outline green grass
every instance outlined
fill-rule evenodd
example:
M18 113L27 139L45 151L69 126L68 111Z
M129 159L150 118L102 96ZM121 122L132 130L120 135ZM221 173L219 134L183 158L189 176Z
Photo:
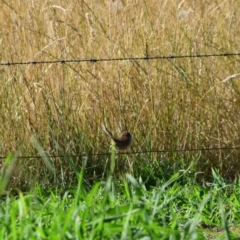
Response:
M199 185L193 178L188 176L190 169L178 171L167 180L159 179L158 186L147 189L141 178L136 178L128 173L117 179L114 175L114 156L112 156L110 171L106 181L96 182L91 186L86 185L84 166L77 175L78 184L73 188L63 192L62 189L45 188L38 186L27 193L19 192L14 196L6 191L1 195L0 206L0 239L7 239L190 239L240 239L240 216L239 212L240 206L240 181L229 184L220 176L217 170L212 169L212 181L203 186Z

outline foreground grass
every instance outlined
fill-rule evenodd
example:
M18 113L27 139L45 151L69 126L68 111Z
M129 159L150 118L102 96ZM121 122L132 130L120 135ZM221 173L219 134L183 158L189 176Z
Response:
M239 211L240 183L226 184L216 171L212 171L213 181L203 188L198 185L191 179L183 185L181 180L187 172L176 173L167 181L160 182L159 186L147 191L141 179L137 180L131 174L125 174L119 182L113 176L109 176L106 182L97 182L90 188L84 185L84 170L82 170L78 179L78 185L75 189L62 193L55 191L47 191L40 187L27 194L20 193L15 197L7 196L0 201L0 239L7 239L239 239L240 235L240 218Z

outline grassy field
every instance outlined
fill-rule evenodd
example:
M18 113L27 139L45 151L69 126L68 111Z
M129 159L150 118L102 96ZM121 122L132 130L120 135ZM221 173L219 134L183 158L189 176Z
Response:
M155 0L97 0L45 1L1 0L0 5L0 63L18 63L32 61L49 61L41 64L12 64L0 66L1 79L0 100L0 132L1 178L0 191L3 195L1 202L2 225L1 237L9 235L9 239L17 239L18 233L22 232L22 238L48 239L55 234L59 234L58 239L91 238L153 239L157 237L163 239L201 239L214 238L214 231L217 237L230 239L230 231L236 237L239 224L238 211L239 183L237 179L240 171L239 156L240 139L238 133L240 129L240 111L239 56L135 60L52 63L59 60L128 58L133 57L178 56L184 55L239 53L239 31L240 0L223 1ZM129 154L118 154L112 167L113 158L109 152L110 140L101 129L102 122L117 136L122 130L129 129L135 138ZM191 149L209 149L215 150L187 151ZM84 173L79 174L84 167Z
M152 172L162 159L173 164L188 164L194 159L198 158L197 171L204 173L204 178L211 176L211 167L217 167L223 177L232 180L239 175L238 150L223 150L176 153L175 149L239 147L239 97L238 70L239 66L238 57L185 58L157 60L101 61L94 63L89 62L57 64L38 64L1 66L2 87L0 96L1 108L0 150L3 157L12 152L17 152L19 156L31 156L39 153L31 139L34 135L46 154L55 156L62 155L74 156L85 153L89 155L108 152L109 140L99 126L104 122L116 135L125 128L132 132L135 140L131 151L170 150L170 152L146 156L136 155L131 160L131 171L142 172L141 166L146 165ZM203 54L215 54L238 51L239 39L239 1L225 1L198 3L187 1L166 1L160 5L158 1L115 1L97 2L73 1L69 3L45 1L20 2L16 1L2 1L1 38L1 62L42 61L52 61L64 59L95 58L118 58L131 57ZM42 179L47 173L42 167L42 161L32 158L18 160L14 174L20 183ZM91 166L99 166L88 170L88 178L102 176L107 156L94 156L88 161ZM52 158L57 173L62 175L62 179L71 179L73 175L68 162L61 158ZM80 167L83 158L71 159Z

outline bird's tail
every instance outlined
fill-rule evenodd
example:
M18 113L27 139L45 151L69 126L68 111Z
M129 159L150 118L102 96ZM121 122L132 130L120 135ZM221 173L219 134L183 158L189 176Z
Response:
M106 127L103 123L102 125L102 130L113 139L114 139L113 135L112 134Z

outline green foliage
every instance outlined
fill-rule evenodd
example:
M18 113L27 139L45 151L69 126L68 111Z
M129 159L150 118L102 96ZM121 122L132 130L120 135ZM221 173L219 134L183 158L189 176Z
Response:
M78 176L78 183L75 190L65 192L61 194L56 190L47 193L37 186L32 192L25 194L19 191L16 197L7 194L0 199L0 239L7 239L177 239L209 239L213 236L222 239L233 239L238 236L240 219L238 212L239 208L240 185L238 180L233 184L223 184L224 179L218 175L222 182L221 186L215 180L217 172L213 170L213 182L207 186L200 186L191 177L187 177L183 185L184 172L174 174L166 182L162 181L162 185L147 190L141 179L138 180L128 173L118 182L110 170L106 182L97 182L88 190L84 184L84 166Z
M14 167L15 161L16 163L17 158L16 154L15 154L11 153L13 154L9 154L3 163L1 168L0 171L0 195L2 194L7 187L8 184L12 175Z

